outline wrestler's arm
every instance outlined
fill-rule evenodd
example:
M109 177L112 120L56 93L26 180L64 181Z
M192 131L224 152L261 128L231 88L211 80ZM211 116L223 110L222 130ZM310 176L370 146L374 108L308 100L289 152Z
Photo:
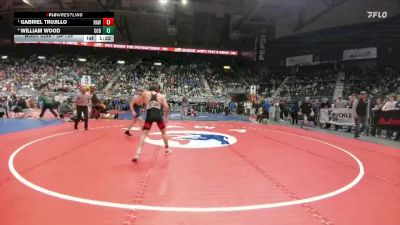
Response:
M129 105L130 109L131 112L133 116L136 116L136 113L133 107L134 103L135 105L136 100L136 96L132 98Z
M168 118L169 112L169 106L167 102L165 97L163 95L162 98L162 106L165 117Z

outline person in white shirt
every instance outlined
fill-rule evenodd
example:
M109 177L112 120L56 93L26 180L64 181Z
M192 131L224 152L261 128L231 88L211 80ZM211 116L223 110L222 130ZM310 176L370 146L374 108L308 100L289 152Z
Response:
M388 100L382 108L382 111L387 111L398 110L400 109L396 108L397 101L395 101L395 96L396 95L393 94L389 95L389 102Z
M247 102L246 105L246 113L249 117L250 113L250 112L252 104L251 102Z
M382 108L382 111L390 111L399 110L399 108L396 108L397 101L395 101L395 96L396 95L393 94L389 95L389 101L386 102ZM393 130L388 130L386 131L387 133L386 138L389 139L391 139L393 135Z

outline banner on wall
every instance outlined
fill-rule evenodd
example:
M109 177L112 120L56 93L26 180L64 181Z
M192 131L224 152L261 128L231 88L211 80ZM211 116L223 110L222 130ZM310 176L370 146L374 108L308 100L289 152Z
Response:
M311 55L304 55L291 57L287 57L286 60L286 66L306 65L314 63L313 62L313 54L309 54Z
M336 109L321 109L320 112L320 123L325 123L337 125L354 126L355 126L354 117L353 119L352 113L352 109L344 108L338 108Z
M92 76L89 76L85 75L81 77L81 86L92 86L91 77Z
M400 111L378 111L374 113L374 115L373 119L375 126L376 126L383 129L392 130L400 130Z
M15 43L18 44L39 44L62 45L82 46L89 47L104 48L123 49L131 50L148 51L156 51L167 52L188 53L199 54L218 55L239 56L239 51L223 50L202 49L182 48L172 47L150 46L137 45L115 44L104 43L82 42L26 42L23 43Z
M265 31L264 30L261 34L255 37L254 57L254 61L264 61L266 56L266 48L267 36L265 33Z
M370 59L377 58L377 48L375 47L370 47L368 48L353 49L345 50L343 52L343 60L348 60L365 59Z

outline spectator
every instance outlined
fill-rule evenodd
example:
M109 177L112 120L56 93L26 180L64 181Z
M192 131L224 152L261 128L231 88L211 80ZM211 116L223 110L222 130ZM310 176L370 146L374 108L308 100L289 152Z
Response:
M269 116L269 112L265 106L265 102L261 104L257 104L258 108L257 113L257 119L256 117L257 122L262 123L263 119L266 119L268 121Z
M382 108L382 111L391 111L398 110L398 108L396 108L397 102L396 100L395 102L395 96L394 94L390 94L389 97L389 101L386 102ZM388 130L387 133L386 139L391 139L393 135L393 130Z
M186 96L184 95L181 102L181 119L184 120L185 120L188 114L189 101L188 100Z
M328 100L328 98L323 98L321 103L320 105L320 109L329 109L333 106L332 105ZM321 125L325 125L325 129L327 129L331 127L331 124L329 123L325 123L327 124L323 124Z
M0 97L0 118L3 118L4 114L7 118L9 118L8 111L8 107L6 98L4 98Z
M275 122L279 122L280 111L279 102L277 101L275 101L274 108L274 120Z
M398 95L397 98L396 109L399 110L400 110L400 95ZM395 139L396 141L400 141L400 130L397 130L396 138Z
M247 116L250 116L251 112L252 103L249 101L245 103L246 113Z
M97 95L94 91L93 89L92 94L91 101L92 103L91 118L99 119L100 117L100 101L97 96Z
M367 134L368 130L368 124L369 112L370 106L369 108L370 103L368 97L368 95L366 91L361 91L360 94L359 98L354 101L352 109L353 109L353 113L355 122L355 133L354 138L359 140L360 136L360 132L365 132L362 134Z
M300 110L303 117L303 122L301 126L302 128L304 124L305 125L307 126L309 125L308 120L309 116L310 117L312 110L312 106L310 102L310 97L306 97L300 107Z
M287 112L286 114L285 103L282 99L279 101L280 118L282 120L284 120L284 117L285 119Z
M64 101L60 104L59 109L60 118L65 118L66 113L67 114L71 114L73 113L72 106L72 100L70 99L66 100L68 101Z
M348 108L351 109L353 108L353 105L357 95L356 94L352 94L351 96L350 94L348 98L349 100ZM347 132L351 132L352 128L351 126L348 126ZM354 118L354 115L353 116Z
M290 103L290 108L292 123L292 125L298 125L298 119L299 107L297 102L296 101L292 101L291 105Z
M339 109L347 108L345 107L347 106L346 103L342 98L342 96L339 96L335 103L334 108ZM342 129L342 126L338 125L335 125L335 130Z
M264 110L268 113L267 115L269 119L270 106L271 107L269 99L266 99L264 103L264 107L263 105Z
M18 97L14 103L13 108L12 106L12 111L16 114L22 113L27 107L27 105L25 99L22 97Z
M389 95L389 101L386 102L382 108L382 111L390 111L397 110L396 105L397 105L397 101L395 100L395 96L396 95L393 94Z
M372 118L374 118L375 114L378 112L382 111L382 107L384 106L384 103L382 99L380 98L379 97L376 101L376 103L372 109L372 111L371 109L373 115ZM371 130L371 135L373 136L377 135L379 138L381 135L382 130L379 128L378 128L374 123Z

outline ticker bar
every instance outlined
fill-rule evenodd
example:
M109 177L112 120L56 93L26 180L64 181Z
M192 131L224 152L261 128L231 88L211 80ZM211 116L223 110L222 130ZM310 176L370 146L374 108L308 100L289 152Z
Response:
M92 47L103 48L124 49L129 50L150 51L173 52L184 53L203 54L216 55L237 56L240 54L238 51L230 50L223 50L201 49L192 49L172 47L152 46L133 45L117 44L108 43L74 42L53 41L47 42L38 42L33 41L31 42L15 42L18 44L46 44L55 45L78 46Z
M97 18L87 19L83 18L71 19L56 19L52 18L50 19L36 18L32 19L28 18L15 18L14 21L14 26L20 26L18 27L24 26L28 27L33 26L43 26L41 27L48 26L102 26L104 21L103 18Z
M114 18L114 12L14 12L14 18Z

